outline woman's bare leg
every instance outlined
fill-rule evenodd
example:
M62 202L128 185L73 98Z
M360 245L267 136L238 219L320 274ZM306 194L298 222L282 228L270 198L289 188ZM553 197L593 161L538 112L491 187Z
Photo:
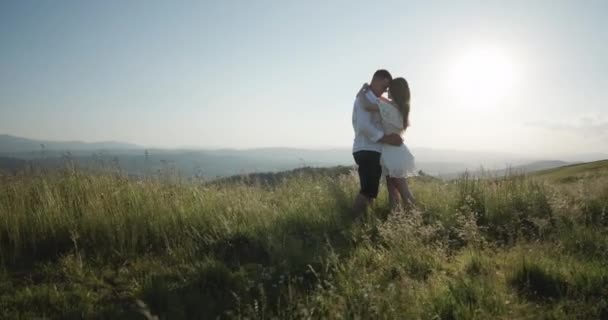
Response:
M408 186L406 178L395 178L395 184L396 184L403 201L405 207L406 206L414 206L416 203L416 201Z
M386 182L389 200L389 202L391 210L394 210L398 208L399 204L399 198L400 196L398 186L395 182L393 178L386 176Z

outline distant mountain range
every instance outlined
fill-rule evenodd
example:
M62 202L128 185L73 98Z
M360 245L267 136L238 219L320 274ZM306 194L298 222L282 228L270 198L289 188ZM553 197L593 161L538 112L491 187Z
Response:
M319 167L350 166L354 165L350 148L318 149L274 148L265 148L238 150L232 149L199 150L195 149L167 149L147 148L134 144L119 142L43 141L0 134L0 169L13 172L27 166L41 168L51 168L60 166L68 159L82 168L94 170L101 169L119 169L129 174L140 175L169 171L188 176L196 176L208 179L257 172L275 172L306 167ZM508 153L441 150L426 148L412 148L419 169L436 176L452 177L465 171L478 172L482 169L497 174L503 174L507 170L532 172L538 170L553 168L577 162L607 159L608 154L573 155L550 161Z
M61 151L76 150L90 151L95 150L109 149L113 150L118 149L141 149L141 147L134 144L110 141L104 142L93 142L71 141L49 141L28 139L4 134L5 135L0 135L0 153L14 153L38 151L49 150Z

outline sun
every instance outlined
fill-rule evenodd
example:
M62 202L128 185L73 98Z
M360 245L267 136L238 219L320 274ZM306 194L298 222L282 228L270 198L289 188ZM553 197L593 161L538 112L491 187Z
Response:
M518 79L518 66L513 56L503 49L495 47L481 47L470 49L454 57L454 61L448 66L446 84L450 101L459 103L474 109L494 109L500 106L501 102L513 96Z

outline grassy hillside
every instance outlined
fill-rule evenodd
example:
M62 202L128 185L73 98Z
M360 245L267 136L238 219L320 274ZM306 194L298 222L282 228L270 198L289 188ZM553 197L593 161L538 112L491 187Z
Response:
M567 183L582 180L584 183L586 178L599 178L608 176L608 160L603 160L587 163L570 165L552 169L535 172L532 176L544 178L557 183Z
M333 175L303 174L287 175L270 185L235 180L211 184L190 183L169 176L134 182L120 175L90 175L68 169L63 172L0 177L0 319L30 318L71 319L91 318L132 319L142 318L179 319L250 318L269 319L595 319L608 317L608 178L600 168L591 170L589 164L567 174L569 167L536 175L477 180L465 176L449 182L426 178L410 180L419 202L417 211L389 213L385 190L365 217L353 217L349 207L357 189L357 178L351 171ZM568 178L575 175L580 183L570 184Z

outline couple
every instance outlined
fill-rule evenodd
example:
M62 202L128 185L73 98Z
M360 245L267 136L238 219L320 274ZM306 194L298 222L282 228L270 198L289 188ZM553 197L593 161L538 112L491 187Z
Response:
M355 200L354 207L355 212L359 216L365 212L367 207L377 196L381 177L386 175L386 182L390 204L393 209L398 208L401 198L405 207L414 206L415 200L406 182L406 177L414 173L414 158L403 142L402 135L409 124L410 98L410 91L407 81L403 78L393 78L387 70L376 70L370 84L364 84L356 97L352 117L352 122L355 133L353 148L353 155L358 168L360 183L360 191ZM381 96L388 90L388 99Z

